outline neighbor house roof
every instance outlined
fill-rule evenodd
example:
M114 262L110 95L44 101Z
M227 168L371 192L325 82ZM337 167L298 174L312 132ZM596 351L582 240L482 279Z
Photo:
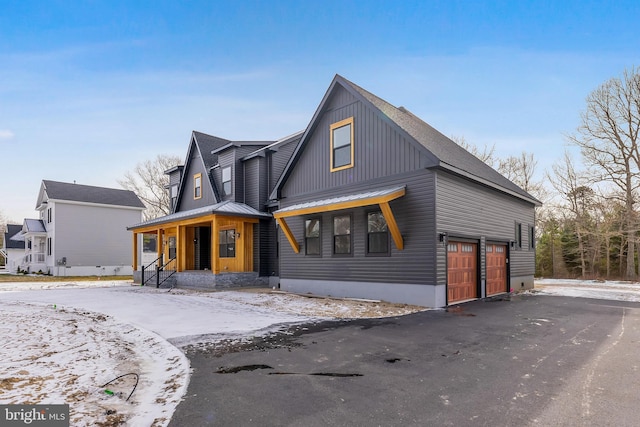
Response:
M314 130L321 115L325 112L326 106L337 85L341 86L356 98L375 111L389 123L407 136L409 140L424 150L433 163L429 167L439 167L512 195L537 205L542 204L537 199L506 178L463 148L403 107L396 107L341 76L336 75L314 115L303 136L277 184L271 198L279 198L279 191L286 181L292 169Z
M108 205L131 207L144 209L145 207L143 203L133 191L121 189L116 189L69 183L60 182L47 180L43 180L40 194L36 208L37 208L48 199ZM46 192L46 198L43 196Z
M22 228L22 234L31 233L46 233L46 229L44 224L42 220L36 219L25 219Z

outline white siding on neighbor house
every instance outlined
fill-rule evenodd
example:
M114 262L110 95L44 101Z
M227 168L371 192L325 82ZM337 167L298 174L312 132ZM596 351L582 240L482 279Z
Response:
M57 202L53 224L54 228L53 266L59 260L66 256L67 266L129 266L132 261L132 252L131 233L127 230L127 226L141 222L142 215L140 210L115 207Z

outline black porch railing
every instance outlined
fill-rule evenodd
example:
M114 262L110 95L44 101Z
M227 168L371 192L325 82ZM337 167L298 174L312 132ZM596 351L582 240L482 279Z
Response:
M176 273L175 258L171 258L167 263L163 264L163 255L161 255L148 265L147 266L143 266L141 274L141 285L144 286L150 283L155 284L157 288Z

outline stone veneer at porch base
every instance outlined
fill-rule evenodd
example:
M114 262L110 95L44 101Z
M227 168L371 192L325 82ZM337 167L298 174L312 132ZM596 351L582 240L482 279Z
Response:
M307 293L337 297L345 297L382 300L393 303L402 303L434 308L446 306L446 287L441 285L404 284L390 283L360 282L332 281L295 279L288 279L280 278L280 290L297 293Z
M175 273L176 286L180 288L185 288L209 290L214 290L243 287L267 287L269 283L268 277L261 277L256 272L234 273L228 273L214 274L209 271L187 271Z

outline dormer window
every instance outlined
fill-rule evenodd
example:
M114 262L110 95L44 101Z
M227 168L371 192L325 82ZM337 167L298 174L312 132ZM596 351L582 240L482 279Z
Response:
M174 208L175 208L177 200L178 192L178 185L173 185L170 187L170 191L171 207Z
M331 149L330 153L331 171L332 172L354 167L354 118L351 117L330 125L330 145Z
M199 173L194 175L194 199L200 199L202 196L202 175L203 174Z
M231 195L232 191L232 179L231 168L230 166L222 169L222 182L223 196L227 196Z

